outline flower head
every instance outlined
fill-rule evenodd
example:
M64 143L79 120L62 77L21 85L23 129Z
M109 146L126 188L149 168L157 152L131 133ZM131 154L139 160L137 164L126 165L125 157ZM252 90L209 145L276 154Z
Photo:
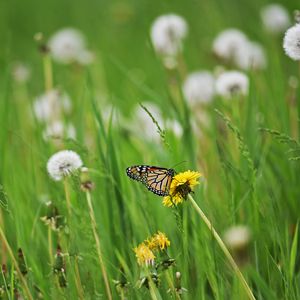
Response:
M198 172L188 170L182 173L176 174L173 178L170 187L169 195L165 197L164 196L163 203L164 205L170 207L176 205L183 202L183 201L187 196L199 182L198 180L202 175Z
M240 68L244 70L252 69L262 69L266 67L267 62L265 52L262 46L258 43L250 41L248 41L248 42L241 46L236 52L235 58L234 60L236 65Z
M36 117L40 122L48 122L56 119L63 113L70 113L72 106L70 98L66 93L64 93L57 89L53 89L43 94L36 98L33 105L33 109Z
M188 28L186 21L182 17L175 14L169 14L158 17L153 23L151 30L151 34L150 32L152 43L156 52L160 55L165 56L175 56L181 51L182 47L182 42L187 34Z
M247 246L250 241L251 235L250 229L246 226L242 225L236 225L238 226L233 226L227 229L225 233L224 234L224 240L225 242L228 246L229 247L234 250L239 250L245 248L245 246Z
M75 128L72 123L69 123L65 125L64 123L58 120L57 120L48 124L43 132L43 137L45 141L49 140L51 138L60 139L64 138L68 138L75 139L76 137L76 132Z
M247 95L248 93L249 82L248 78L244 73L237 71L228 71L223 73L217 78L216 83L216 93L226 98L230 98L236 95Z
M135 252L138 264L142 266L144 265L147 266L153 266L154 264L155 256L148 246L143 243L141 243L141 244L134 248L134 252Z
M239 30L234 28L230 28L223 31L216 37L213 43L213 52L219 57L227 61L230 61L234 59L237 52L239 48L244 47L245 43L247 43L247 37L244 33Z
M86 49L86 44L85 39L83 35L79 30L72 28L66 28L61 30L60 30L53 35L50 39L48 43L49 48L52 56L54 60L60 63L67 64L75 62L82 64L91 63L92 59L91 53Z
M145 241L148 247L152 250L163 250L170 246L170 242L166 235L162 232L158 231L157 233L150 238Z
M214 89L214 78L212 74L208 71L199 71L190 74L186 79L183 85L183 93L186 99L191 105L191 106L195 106L200 103L206 103L211 101L214 95L215 90Z
M49 158L47 165L47 170L49 174L53 180L58 181L62 180L64 177L68 176L73 173L83 165L82 161L80 157L76 152L69 150L63 150L56 153Z
M283 47L287 56L294 60L300 60L300 24L297 24L287 30L284 37L283 43Z
M289 14L286 8L279 4L274 3L264 6L261 11L261 16L263 24L266 30L267 31L273 34L276 34L281 33L287 29L290 24L291 23Z

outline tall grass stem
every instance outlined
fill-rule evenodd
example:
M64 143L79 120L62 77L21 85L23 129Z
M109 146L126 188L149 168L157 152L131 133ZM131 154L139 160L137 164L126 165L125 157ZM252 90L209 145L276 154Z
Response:
M237 276L241 282L249 298L249 299L254 300L256 299L253 294L248 284L236 263L230 253L223 241L217 232L212 225L212 224L198 205L191 195L188 195L188 199L189 199L193 207L199 215L206 225L219 245L229 262Z

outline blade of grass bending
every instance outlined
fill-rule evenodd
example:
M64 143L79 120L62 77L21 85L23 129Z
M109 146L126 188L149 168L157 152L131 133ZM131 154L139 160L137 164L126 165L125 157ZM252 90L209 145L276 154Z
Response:
M289 271L290 277L291 282L294 276L295 264L297 255L298 237L298 228L299 222L297 222L297 223L294 234L291 250L290 257Z
M192 205L201 218L207 226L210 231L228 260L234 271L241 282L249 298L249 299L254 300L256 299L253 294L248 284L240 270L223 241L212 225L211 223L204 213L190 194L189 193L188 198Z

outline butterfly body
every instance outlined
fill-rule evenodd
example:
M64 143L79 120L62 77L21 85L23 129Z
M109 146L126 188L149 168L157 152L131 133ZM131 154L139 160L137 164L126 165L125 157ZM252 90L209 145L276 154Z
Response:
M153 166L143 165L135 165L137 166L128 167L126 170L127 175L132 179L138 181L142 183L146 186L148 190L160 196L165 196L169 194L169 190L172 179L175 173L175 170L171 169Z

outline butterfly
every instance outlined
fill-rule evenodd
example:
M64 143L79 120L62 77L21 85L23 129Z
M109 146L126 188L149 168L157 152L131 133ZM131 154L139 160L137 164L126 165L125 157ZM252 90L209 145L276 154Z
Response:
M142 183L146 186L148 190L159 196L167 196L169 193L170 185L173 177L175 173L175 169L171 169L153 166L141 165L135 165L137 166L128 167L126 170L127 175L134 180L136 180Z

